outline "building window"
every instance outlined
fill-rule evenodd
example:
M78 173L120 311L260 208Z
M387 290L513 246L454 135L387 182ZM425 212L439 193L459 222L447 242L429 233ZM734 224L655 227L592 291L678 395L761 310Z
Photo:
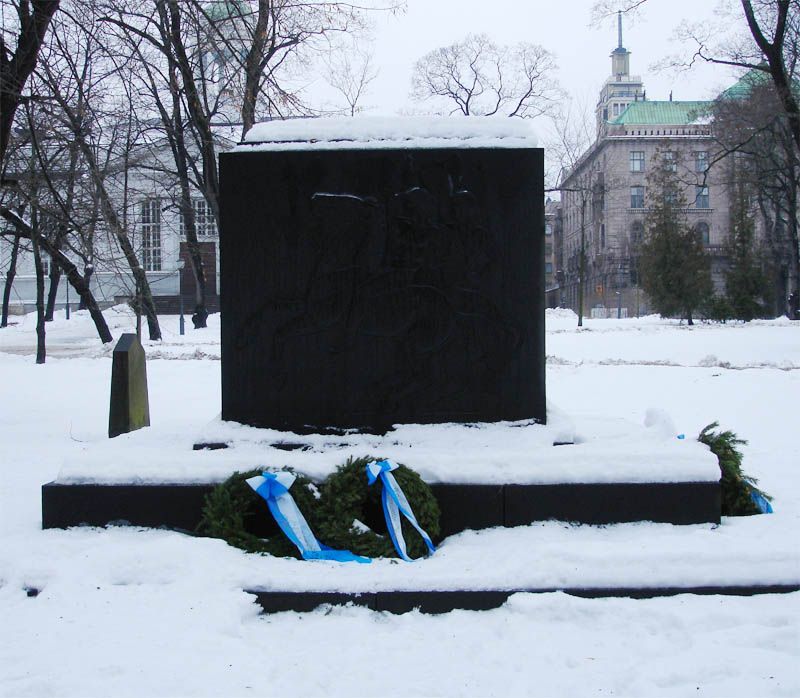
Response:
M708 168L708 151L699 151L695 153L695 168L696 172L706 172Z
M639 209L644 208L644 204L645 190L644 186L634 186L630 188L631 204L631 209Z
M550 237L553 233L553 227L551 223L546 223L545 228L545 235Z
M160 203L159 199L146 199L140 203L140 230L142 237L142 263L145 271L161 271L161 238Z
M41 262L43 276L49 275L51 270L51 259L49 255L45 253L40 253L40 264Z
M615 103L614 105L613 103L613 114L614 116L618 116L619 114L619 104Z
M630 151L630 172L644 172L644 151Z
M545 265L545 270L546 274L551 274L553 270L553 266L551 262L546 262Z
M710 236L709 227L707 223L703 222L698 222L695 227L696 232L701 241L704 245L708 245L710 242Z
M553 253L553 246L550 242L545 245L545 256L551 256Z
M706 209L710 208L709 186L696 186L696 192L695 207L701 209Z
M601 248L605 247L606 240L605 235L605 225L601 223L600 232L600 244Z
M196 234L198 238L203 237L215 237L217 233L216 223L212 211L205 198L198 197L192 199L192 208L194 213ZM181 212L180 221L180 235L185 238L186 233L185 226L185 218L183 212Z
M630 235L630 240L632 244L637 245L642 242L644 235L644 224L640 221L635 221L631 224Z
M669 190L664 193L664 205L672 207L676 206L678 199L676 190Z
M662 153L665 170L672 172L677 172L677 163L674 151L666 151Z

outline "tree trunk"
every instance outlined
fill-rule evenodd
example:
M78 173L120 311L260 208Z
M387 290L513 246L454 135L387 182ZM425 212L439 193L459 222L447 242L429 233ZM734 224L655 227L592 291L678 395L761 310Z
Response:
M88 310L94 322L100 338L103 343L111 342L113 338L97 302L92 293L86 280L79 273L76 266L59 250L55 249L45 236L38 235L36 240L41 248L49 254L54 264L58 264L66 275L69 282L78 294ZM35 236L33 229L21 218L15 213L6 207L0 205L0 215L14 226L19 237L31 239Z
M193 325L195 329L203 328L207 327L208 310L206 304L206 282L204 268L200 251L199 245L196 238L191 242L187 233L187 247L192 265L192 270L195 283L195 310L192 316Z
M141 266L131 243L125 226L118 216L104 182L100 167L93 151L82 132L84 128L80 117L63 95L54 92L54 96L69 120L76 144L83 155L96 188L103 220L115 237L130 269L136 284L140 291L142 307L147 317L150 340L161 340L161 333L150 287L144 270Z
M45 322L53 321L58 289L61 276L61 270L59 266L51 262L51 265L49 275L49 285L47 302L45 312Z
M173 98L173 121L176 125L174 153L176 161L180 190L180 207L184 224L184 231L195 284L195 311L192 318L195 329L207 327L207 321L208 313L206 305L206 279L204 267L197 236L197 230L195 213L192 205L188 161L183 129L179 125L182 121L180 98L176 87L172 90ZM171 79L177 84L175 73L177 67L174 63L171 67Z
M259 0L257 21L252 36L252 43L245 56L244 63L244 71L245 80L241 110L242 124L242 139L255 122L255 114L260 82L263 78L264 72L264 66L270 54L264 56L269 38L268 26L269 22L270 0Z
M147 319L149 336L150 340L161 340L160 328L148 280L145 271L142 267L134 250L127 233L113 208L112 202L104 186L99 186L101 198L101 205L105 220L114 233L121 250L130 268L136 284L142 309ZM98 185L102 184L99 180L99 173L95 171L95 175L98 179Z
M84 268L84 272L83 279L87 288L91 288L91 278L93 274L94 268L92 264L86 264ZM86 299L81 294L79 303L78 310L86 310L87 306Z
M0 162L4 161L16 110L20 102L22 89L35 67L39 51L51 19L59 5L59 0L31 0L30 4L26 3L24 13L22 3L17 3L17 17L19 21L17 49L12 55L3 42L0 54L0 114Z
M788 317L792 320L800 320L800 234L798 222L798 184L798 177L791 177L788 200L788 220L790 253L789 254L789 282L790 290L789 297L791 301L787 302ZM800 169L800 164L796 164L794 170Z
M768 71L785 112L788 118L791 135L798 150L800 150L800 107L794 93L784 60L784 48L787 30L787 22L792 11L790 0L778 0L775 33L772 44L768 41L759 25L752 6L752 0L740 0L752 36L767 61Z
M191 124L197 134L201 153L203 190L207 201L211 207L215 220L219 222L219 187L215 146L209 117L203 108L199 91L192 72L192 62L188 56L182 39L181 14L178 0L168 0L170 38L175 54L177 67L180 72L186 97L186 102Z
M37 320L36 329L37 341L36 364L44 364L46 359L46 329L44 299L44 275L40 249L37 239L40 234L34 234L31 239L33 254L36 279L36 310ZM36 217L35 212L32 221L32 228L36 231Z
M8 323L8 317L10 297L14 279L16 275L16 268L20 241L20 237L17 233L14 238L8 270L6 274L5 286L3 295L2 308L2 315L0 319L0 327L7 327Z
M579 264L578 306L578 326L583 327L584 300L585 284L585 269L586 265L585 242L585 220L586 200L584 195L581 205L581 230L580 241Z

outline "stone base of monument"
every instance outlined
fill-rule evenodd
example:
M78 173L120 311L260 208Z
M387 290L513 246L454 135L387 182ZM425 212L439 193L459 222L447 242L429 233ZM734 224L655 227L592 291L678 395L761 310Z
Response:
M720 519L720 492L718 483L702 482L676 483L618 483L498 485L487 484L435 483L431 486L441 508L441 536L446 537L468 529L477 530L500 526L509 527L526 525L537 521L554 520L597 525L642 521L677 524L718 523ZM55 481L42 486L42 528L64 528L83 525L98 526L123 523L137 526L160 527L189 531L194 530L200 520L205 497L213 490L214 484L180 483L63 483ZM271 521L265 512L265 527L271 527Z
M205 494L235 471L289 467L319 483L350 457L390 458L415 470L433 489L440 505L442 537L468 529L517 526L550 519L590 524L648 521L681 524L719 522L720 512L719 468L715 457L703 444L615 418L586 417L573 421L550 408L547 425L525 422L474 424L398 425L384 436L360 433L300 435L214 420L194 440L152 427L95 444L64 464L57 480L43 487L43 527L64 527L83 524L102 525L117 521L192 530L199 522ZM200 440L226 448L192 450Z
M264 561L254 568L265 572L240 582L267 612L308 610L323 604L348 603L399 613L416 608L433 613L459 608L478 610L502 605L512 593L561 591L582 596L629 596L639 598L679 593L775 593L800 587L752 551L729 550L719 550L714 525L720 521L719 467L714 456L699 442L614 418L582 417L569 422L551 410L547 426L529 423L402 425L385 434L297 435L215 421L194 435L179 435L158 426L92 444L65 462L57 480L42 487L42 521L44 528L117 524L193 531L200 519L205 496L234 471L288 466L320 482L350 457L385 456L415 469L431 486L441 507L442 548L429 560L401 567L384 561L333 570L323 563ZM648 521L655 524L608 529L551 523L547 520L601 525ZM514 562L498 557L494 546L512 541ZM257 535L268 535L278 530L266 510ZM610 539L620 563L607 566L602 548ZM216 450L193 450L193 444L204 440L226 446ZM656 579L650 573L653 564L662 569ZM683 540L695 547L687 552Z

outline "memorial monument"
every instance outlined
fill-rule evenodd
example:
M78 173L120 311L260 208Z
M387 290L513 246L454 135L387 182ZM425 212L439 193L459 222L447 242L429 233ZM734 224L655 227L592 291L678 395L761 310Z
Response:
M545 421L543 150L536 147L527 123L505 119L306 119L260 124L249 132L244 143L220 157L222 420L301 433L354 430L382 433L399 423L480 422L527 420Z
M214 482L209 473L230 474L227 468L277 473L288 467L320 485L346 460L379 456L413 469L431 489L440 511L440 535L551 519L596 524L641 521L689 524L720 521L719 465L707 448L649 428L583 414L579 425L553 407L545 426L543 150L536 148L525 121L507 119L317 119L258 124L235 150L221 156L221 330L222 418L205 425L190 454L179 435L147 430L94 446L42 488L42 523L45 528L127 521L135 525L195 530ZM127 482L105 469L133 456L142 462ZM387 598L396 599L405 593L389 589ZM233 449L221 458L212 450ZM127 339L117 349L134 349Z

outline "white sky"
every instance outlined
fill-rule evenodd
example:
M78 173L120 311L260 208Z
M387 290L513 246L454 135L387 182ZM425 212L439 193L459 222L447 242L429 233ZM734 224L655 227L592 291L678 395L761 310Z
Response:
M601 26L590 26L593 0L408 0L408 11L402 16L381 18L377 21L374 51L375 66L381 71L362 104L373 114L390 114L413 106L408 96L413 65L417 59L433 49L451 44L471 33L485 33L498 43L525 41L542 45L557 56L560 83L575 100L587 102L593 110L600 87L610 72L610 53L617 45L616 18L609 19ZM674 30L682 20L703 21L711 19L718 0L650 0L636 20L624 19L624 45L631 53L631 73L642 76L649 99L668 99L671 89L675 100L708 99L733 82L733 74L723 67L705 66L680 75L670 71L657 72L650 69L653 64L681 51L681 47L672 39Z

